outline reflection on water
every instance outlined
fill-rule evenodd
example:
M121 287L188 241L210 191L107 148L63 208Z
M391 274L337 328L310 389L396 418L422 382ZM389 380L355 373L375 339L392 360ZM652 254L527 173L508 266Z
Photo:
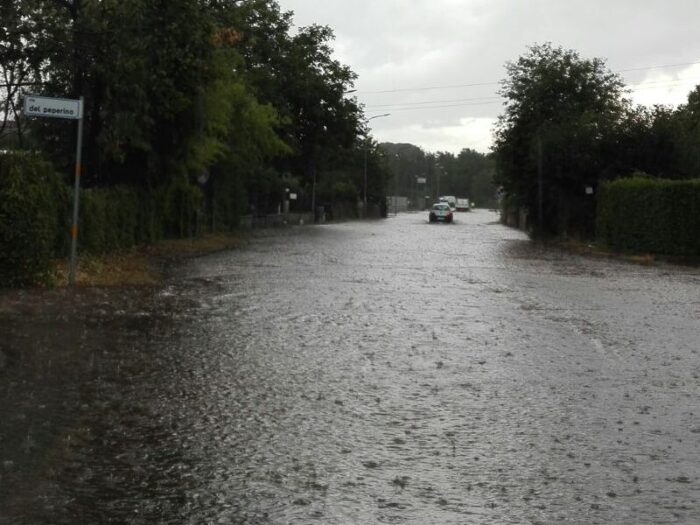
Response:
M493 223L493 214L460 214L456 225L428 225L422 215L406 215L384 221L263 232L247 249L203 258L177 270L165 288L16 293L4 297L0 317L0 523L325 523L692 523L697 517L700 465L698 404L699 272L690 269L642 267L584 259L532 246L518 233Z

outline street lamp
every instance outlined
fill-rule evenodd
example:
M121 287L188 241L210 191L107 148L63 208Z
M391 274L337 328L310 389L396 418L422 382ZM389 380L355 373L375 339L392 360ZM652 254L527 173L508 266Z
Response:
M368 138L366 135L365 139L364 152L364 176L363 199L363 213L366 217L367 209L367 175L368 171L367 167L368 145ZM390 113L383 114L377 115L371 117L367 119L367 123L368 122L374 119L390 116Z
M397 152L395 155L396 163L395 165L396 167L394 175L394 195L393 199L394 203L394 216L398 215L398 198L399 192L398 188L399 184L400 164L400 156Z

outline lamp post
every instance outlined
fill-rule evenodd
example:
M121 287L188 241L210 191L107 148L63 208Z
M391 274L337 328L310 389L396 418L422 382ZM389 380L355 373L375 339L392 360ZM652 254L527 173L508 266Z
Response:
M396 169L394 175L394 198L393 196L394 204L394 216L398 215L398 199L399 191L398 189L399 185L400 163L400 155L395 153L396 165Z
M369 137L365 136L364 153L364 174L363 197L363 216L366 216L367 210L367 184L368 168L367 164L368 160L367 158L368 154L368 138ZM384 113L386 114L376 115L371 117L367 119L367 123L368 122L374 119L379 118L390 116L390 113Z

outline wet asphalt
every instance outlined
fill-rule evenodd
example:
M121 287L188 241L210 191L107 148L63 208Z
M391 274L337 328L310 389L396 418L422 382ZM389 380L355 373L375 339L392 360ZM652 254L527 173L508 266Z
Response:
M386 220L269 230L255 233L244 248L196 259L177 267L164 287L39 291L8 293L0 306L0 524L88 523L239 524L699 524L700 518L700 269L666 264L641 265L577 255L531 243L523 233L498 225L496 213L481 210L458 214L455 224L428 224L427 214L400 214Z

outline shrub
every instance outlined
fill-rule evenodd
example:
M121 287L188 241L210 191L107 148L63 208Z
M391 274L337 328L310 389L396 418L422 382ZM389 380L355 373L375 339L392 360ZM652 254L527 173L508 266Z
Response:
M0 286L5 287L41 283L46 283L50 277L51 263L59 248L67 244L68 231L66 225L68 190L50 164L35 154L23 152L0 153Z
M94 254L102 254L131 247L142 242L148 242L158 237L145 239L139 231L144 209L148 209L152 199L145 196L136 190L128 187L114 187L110 188L89 189L81 192L81 206L79 238L79 246L82 251Z
M94 254L104 254L107 250L107 241L105 233L106 229L106 202L104 190L82 190L80 194L80 212L79 221L78 248L80 252L86 252Z
M607 182L601 186L598 197L597 222L597 236L600 241L615 249L638 252L674 255L700 255L700 179L688 180L677 180L655 179L639 176Z
M23 152L0 153L0 287L9 287L49 283L54 259L68 257L70 246L69 228L72 220L73 188L54 172L52 165L34 154ZM78 253L103 254L157 241L168 235L175 237L187 237L197 233L203 196L200 190L183 178L149 193L130 187L94 188L81 190L78 238ZM225 209L227 226L237 218L237 208ZM222 212L226 202L222 195Z
M184 178L178 178L165 190L164 201L164 207L165 233L167 235L179 238L191 237L197 233L197 222L203 199L202 193L200 189L192 185Z

